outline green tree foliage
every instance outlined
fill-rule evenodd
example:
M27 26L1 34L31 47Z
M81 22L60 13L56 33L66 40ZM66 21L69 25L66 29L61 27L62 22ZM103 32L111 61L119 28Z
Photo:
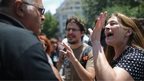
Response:
M120 12L125 14L126 15L133 17L135 17L137 13L138 9L137 7L131 8L129 7L131 6L127 6L123 5L125 6L115 5L111 7L107 7L103 9L103 11L107 11L109 15L115 12Z
M139 3L141 4L137 6L138 10L137 17L142 18L144 18L144 0L140 0Z
M108 11L109 14L110 12L110 14L114 12L121 12L129 16L136 17L144 17L144 0L82 0L83 4L84 13L87 24L86 26L89 28L89 27L93 27L95 23L95 21L97 17L100 13L100 12L104 11Z
M83 3L83 10L84 10L84 14L86 18L85 18L86 20L85 20L87 22L86 27L88 27L88 28L92 26L94 26L94 22L93 22L96 19L96 16L97 16L96 14L98 14L103 9L99 6L98 5L101 5L101 4L98 4L98 2L96 2L96 0L82 0L82 3ZM101 0L98 1L101 1ZM98 6L98 7L97 6ZM99 7L99 8L98 7Z
M58 27L58 22L54 16L49 12L45 13L45 19L42 31L44 33L50 38L52 37L56 37L58 30L57 25Z

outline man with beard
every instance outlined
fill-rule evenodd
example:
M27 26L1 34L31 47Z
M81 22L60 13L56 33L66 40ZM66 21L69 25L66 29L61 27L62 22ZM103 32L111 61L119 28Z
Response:
M91 47L87 44L83 42L83 39L82 41L85 31L85 30L84 26L80 20L77 19L79 18L74 17L70 17L72 18L67 19L66 24L66 32L67 42L70 48L73 52L66 55L67 54L59 54L61 55L60 58L60 63L63 63L64 61L64 67L65 81L85 81L83 80L89 81L93 81L95 77L95 72L93 60L92 51ZM64 55L65 59L62 59L62 55Z

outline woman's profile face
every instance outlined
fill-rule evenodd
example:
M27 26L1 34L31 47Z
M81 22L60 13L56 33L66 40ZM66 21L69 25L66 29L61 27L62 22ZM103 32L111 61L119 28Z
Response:
M121 44L120 45L125 42L122 40L125 40L126 30L125 30L123 25L121 23L116 16L112 15L114 16L112 16L109 18L107 23L105 27L105 36L106 36L105 40L107 44L108 45L113 46Z

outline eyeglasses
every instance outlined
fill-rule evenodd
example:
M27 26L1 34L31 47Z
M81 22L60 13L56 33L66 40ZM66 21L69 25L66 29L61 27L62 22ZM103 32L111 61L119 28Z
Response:
M71 29L73 32L80 31L79 29L70 28L66 29L66 30L68 33Z
M22 1L24 2L22 3L33 6L37 9L38 9L38 10L42 16L43 14L44 16L45 8L41 8L33 4L31 4L27 2Z

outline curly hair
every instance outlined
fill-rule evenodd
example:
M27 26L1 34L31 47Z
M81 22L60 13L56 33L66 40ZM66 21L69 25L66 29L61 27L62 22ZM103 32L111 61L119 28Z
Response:
M67 27L68 23L72 23L70 22L75 23L76 23L80 29L80 31L84 31L85 33L86 30L84 26L84 24L81 20L74 16L73 16L69 18L68 18L66 22L66 26L65 30Z

